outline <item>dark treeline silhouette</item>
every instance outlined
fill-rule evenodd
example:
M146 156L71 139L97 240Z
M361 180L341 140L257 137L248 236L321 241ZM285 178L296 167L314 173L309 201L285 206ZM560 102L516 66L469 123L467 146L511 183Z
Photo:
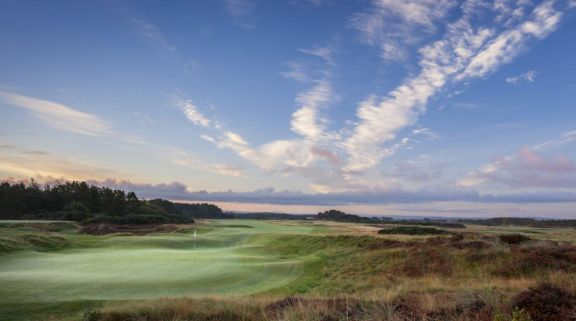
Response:
M172 202L162 199L154 199L147 202L163 209L169 214L179 215L187 217L198 218L210 218L229 219L236 218L232 215L224 213L219 207L213 204L205 203L196 203L192 204L186 203L176 203Z
M311 220L317 218L313 215L301 214L292 214L269 212L255 212L251 213L247 212L241 213L228 213L238 219L247 219L270 220Z
M481 219L467 219L469 220L461 219L457 221L464 223L475 224L489 226L521 226L541 228L568 227L576 228L576 220L572 219L571 220L549 219L520 218L511 217L495 217L497 218Z
M408 220L392 220L384 222L379 222L383 224L402 225L413 225L428 226L432 226L448 228L464 228L466 227L463 223L451 221L443 220L429 220L431 219L415 220L412 219Z
M371 221L371 218L361 217L357 215L349 214L336 210L332 209L327 211L318 213L317 218L317 219L322 220L338 221L347 222L354 222Z
M69 220L87 223L140 224L171 223L185 223L192 222L195 217L208 218L212 217L223 218L224 214L217 206L210 204L181 204L159 199L150 201L141 200L132 192L90 185L85 182L72 181L58 184L41 186L34 182L28 184L4 182L0 184L0 219L28 219Z

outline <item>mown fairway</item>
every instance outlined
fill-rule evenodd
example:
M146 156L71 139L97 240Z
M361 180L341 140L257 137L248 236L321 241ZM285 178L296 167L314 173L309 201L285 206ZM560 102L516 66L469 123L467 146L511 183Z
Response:
M74 301L151 299L163 297L209 295L236 295L267 291L286 285L299 275L302 267L301 262L295 259L282 259L279 255L264 252L258 242L244 242L252 236L259 235L259 239L265 239L267 234L308 234L319 228L311 225L294 225L270 222L236 220L231 222L225 221L214 221L200 227L195 242L192 230L182 233L169 233L141 236L102 236L68 235L77 246L57 251L40 252L34 251L18 251L0 255L0 305L5 308L16 303L53 303Z

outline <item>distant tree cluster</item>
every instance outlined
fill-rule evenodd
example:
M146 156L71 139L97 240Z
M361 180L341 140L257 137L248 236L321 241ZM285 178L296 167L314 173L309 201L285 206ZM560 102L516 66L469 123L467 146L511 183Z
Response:
M348 222L360 222L366 220L371 220L368 218L364 218L357 215L349 214L336 210L332 209L324 212L319 212L316 219L323 220L337 221Z
M301 214L292 214L269 212L253 212L251 213L235 213L229 214L234 217L240 219L248 219L269 220L308 220L315 219L315 215Z
M546 228L569 227L576 228L576 220L566 220L544 219L525 218L509 217L495 217L497 218L481 219L469 219L467 220L461 219L458 221L469 224L475 224L489 226L522 226L540 228Z
M439 229L433 227L411 226L408 225L404 226L397 226L391 227L384 229L379 230L377 234L383 234L388 235L388 234L411 235L434 235L449 234L449 232Z
M205 203L196 203L192 204L186 203L175 203L162 199L154 199L147 202L161 208L170 214L179 215L187 217L198 218L212 218L229 219L236 218L232 215L224 213L219 207L213 204Z
M193 217L199 217L206 218L223 216L221 209L211 204L180 204L160 199L149 201L141 200L132 192L90 185L85 182L72 181L58 184L41 186L34 182L28 184L22 183L0 183L0 219L30 219L69 220L87 223L103 222L117 224L140 224L193 222Z

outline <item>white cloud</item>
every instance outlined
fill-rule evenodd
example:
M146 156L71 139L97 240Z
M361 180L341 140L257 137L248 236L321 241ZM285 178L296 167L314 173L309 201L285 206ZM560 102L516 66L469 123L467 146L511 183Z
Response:
M214 143L217 141L214 138L208 135L201 135L200 137L205 140L212 143Z
M66 158L46 151L38 150L34 150L12 145L0 145L0 177L25 178L51 177L60 178L65 177L68 179L80 180L95 179L103 179L109 177L115 177L132 178L129 175L108 169L103 166L73 157Z
M206 117L199 111L197 106L189 99L177 96L174 97L175 103L182 111L188 120L197 125L204 127L208 127L211 125L212 121Z
M262 168L283 173L295 172L312 179L316 189L326 191L325 187L344 188L356 188L367 182L359 176L368 173L386 157L393 155L401 148L409 148L419 141L417 137L438 138L430 129L419 127L407 132L426 110L426 105L433 96L449 86L487 75L519 54L529 42L544 37L555 29L561 18L561 13L555 10L552 1L546 1L536 6L508 1L499 5L487 5L485 1L466 0L461 7L462 16L451 22L444 23L447 14L456 4L452 1L409 1L382 0L374 2L373 11L356 16L355 26L363 31L367 41L379 46L394 45L396 40L422 29L429 34L442 30L446 33L439 39L419 49L419 73L407 79L399 86L384 96L372 95L359 103L356 113L357 121L347 121L345 126L338 131L331 130L322 109L335 99L330 76L312 82L312 87L296 96L297 109L292 115L290 128L301 137L294 139L278 139L255 147L236 132L219 129L220 135L213 138L213 142L221 148L231 149L242 158ZM302 51L330 60L330 51L319 47ZM308 75L303 75L301 65L293 65L298 71L284 75L301 81L308 80ZM391 18L394 25L397 20L408 29L397 27L384 30L384 24Z
M328 46L324 46L326 47L316 47L303 49L299 49L300 52L321 58L322 59L327 63L330 65L334 65L335 63L333 59L333 57L334 49Z
M109 124L95 115L79 111L66 105L50 101L21 95L14 93L0 90L0 100L6 104L27 110L32 116L52 127L62 130L92 136L99 136L109 134L113 132Z
M491 27L473 27L466 15L447 27L448 32L444 39L435 42L421 49L420 74L410 79L383 98L371 97L360 104L357 113L359 120L351 136L344 141L344 145L351 158L345 169L356 171L369 168L378 164L383 157L389 154L389 150L380 148L382 144L395 139L399 131L408 126L413 125L425 110L428 100L451 81L456 82L476 77L482 77L516 56L528 40L543 37L555 29L562 14L555 11L551 1L547 1L537 7L529 19L508 30L498 33Z
M244 176L244 170L240 166L236 166L224 164L216 164L211 166L212 169L223 175L238 177L240 177Z
M563 155L558 155L551 157L545 157L544 152L551 149L560 147L560 146L576 142L576 131L569 131L556 138L528 147L523 148L513 154L500 157L476 170L468 173L466 177L458 181L457 185L466 187L477 186L487 184L496 184L520 188L524 187L528 188L535 187L557 188L576 187L576 166L574 161Z
M518 55L526 44L527 41L534 38L543 38L556 29L561 18L562 13L554 9L554 1L546 1L534 9L532 18L520 24L514 28L504 32L490 41L484 49L474 56L466 68L456 79L461 80L474 77L481 77L493 71L501 65L510 61Z
M305 138L315 141L321 139L330 134L325 133L326 125L325 127L326 120L319 116L322 107L334 100L334 95L331 84L328 80L321 80L313 87L311 89L301 93L296 98L296 102L301 107L292 114L291 129Z
M461 186L475 186L483 184L493 184L516 188L533 188L560 189L570 187L576 187L576 166L574 161L563 155L558 155L551 157L546 157L541 153L529 148L522 148L515 154L499 158L493 162L484 166L480 169L469 174L468 177L457 183Z
M289 62L285 64L291 69L288 71L280 73L283 77L294 80L300 82L305 82L309 81L308 73L306 71L302 63L296 62Z
M512 84L516 84L523 81L532 82L535 80L536 75L535 71L532 70L521 74L517 76L507 77L505 81Z
M439 135L433 131L429 128L420 127L413 130L412 129L412 134L417 136L421 136L434 140L439 138Z
M458 2L454 0L373 0L371 10L358 14L352 19L352 26L361 32L364 40L368 43L380 47L382 58L387 61L404 59L406 55L406 45L412 45L420 41L420 37L416 31L423 30L427 33L432 33L436 31L435 23L440 20L446 17L450 9L454 7Z

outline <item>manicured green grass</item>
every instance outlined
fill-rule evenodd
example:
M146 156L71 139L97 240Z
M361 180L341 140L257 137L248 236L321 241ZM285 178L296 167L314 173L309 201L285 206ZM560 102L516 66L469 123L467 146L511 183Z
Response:
M169 233L139 236L91 236L72 233L59 235L34 233L26 229L3 233L4 237L12 239L30 238L47 239L57 238L69 243L69 247L57 251L41 252L31 246L22 246L23 251L14 251L3 254L0 258L0 320L14 320L15 304L29 303L33 306L43 303L52 305L66 302L152 299L166 297L220 295L239 295L269 291L286 285L298 277L302 270L302 262L296 258L288 259L274 253L263 253L262 242L276 234L309 234L315 231L315 226L262 221L234 221L233 225L225 221L213 221L199 227L196 242L193 237L193 228L186 233ZM249 237L258 236L260 242L245 242Z

